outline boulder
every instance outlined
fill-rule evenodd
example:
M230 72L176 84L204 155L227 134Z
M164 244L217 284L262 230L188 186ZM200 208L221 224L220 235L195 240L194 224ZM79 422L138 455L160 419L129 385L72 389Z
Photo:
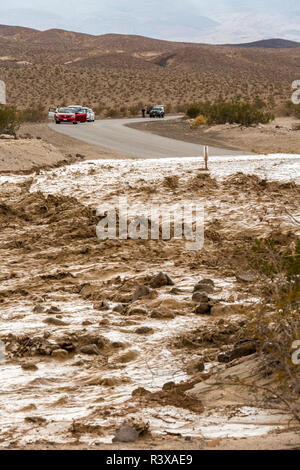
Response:
M175 284L174 283L168 274L161 272L159 273L151 279L149 285L153 288L159 288L165 286L172 286Z

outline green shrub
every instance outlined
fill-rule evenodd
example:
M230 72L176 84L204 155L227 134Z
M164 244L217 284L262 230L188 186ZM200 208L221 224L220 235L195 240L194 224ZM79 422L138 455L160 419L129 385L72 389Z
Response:
M209 102L196 104L189 106L187 110L187 115L191 118L195 118L199 115L203 115L207 120L209 124L223 124L227 123L234 124L240 124L247 127L259 123L265 124L274 119L274 115L268 111L261 110L262 102L256 104L244 103L238 101L236 102L225 102L221 101L213 104L207 103Z
M14 134L14 136L16 132L19 128L22 121L22 117L16 108L14 107L7 106L1 105L0 108L0 133L7 133Z

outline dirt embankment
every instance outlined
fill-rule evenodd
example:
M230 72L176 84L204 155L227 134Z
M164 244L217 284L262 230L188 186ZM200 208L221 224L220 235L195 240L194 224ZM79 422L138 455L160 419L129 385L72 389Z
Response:
M256 346L245 331L245 321L266 282L264 277L255 272L249 272L248 259L256 238L271 237L280 241L280 249L289 249L295 241L294 218L299 208L299 187L292 183L268 182L257 177L240 174L218 181L196 169L177 166L170 177L154 171L152 162L142 168L130 162L122 170L120 162L88 162L17 180L10 178L0 187L1 331L0 339L5 345L6 356L5 377L1 399L1 447L58 448L104 448L125 420L135 419L140 424L132 432L140 436L132 446L139 448L241 448L247 446L245 439L229 440L224 437L239 425L240 433L237 437L249 436L246 431L268 434L268 447L296 446L298 437L292 429L278 437L278 427L289 420L271 413L284 413L282 406L263 396L247 401L248 394L243 391L240 398L223 404L218 389L208 393L196 384L213 376L214 371L221 373L243 369L248 379L263 380L257 367L253 373L247 365L257 364ZM120 194L145 204L149 201L170 203L188 193L195 199L208 201L205 228L205 245L202 251L186 249L185 240L99 240L96 235L96 208L108 202L115 204ZM239 407L246 404L255 408L255 413L249 417ZM251 437L248 447L261 448L261 439ZM261 424L257 424L257 407L269 415L262 414ZM143 434L142 420L151 423L149 431ZM121 443L112 447L131 448L131 444ZM216 427L220 434L214 439Z
M191 128L192 121L184 118L176 121L158 121L147 123L130 124L129 126L138 129L146 131L166 137L193 143L212 146L213 147L224 148L246 152L262 154L283 153L300 154L300 130L293 130L293 125L297 122L296 118L278 118L273 122L269 124L246 128L238 125L229 125L201 126L197 128Z

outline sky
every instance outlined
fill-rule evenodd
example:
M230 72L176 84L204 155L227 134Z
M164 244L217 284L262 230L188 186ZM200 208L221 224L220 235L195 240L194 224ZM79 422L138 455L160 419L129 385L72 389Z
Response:
M12 0L8 2L0 0L0 24L23 26L44 30L54 28L60 28L97 35L109 33L138 34L161 39L221 44L246 42L274 37L300 41L300 0L215 0L211 2L204 0L65 0Z

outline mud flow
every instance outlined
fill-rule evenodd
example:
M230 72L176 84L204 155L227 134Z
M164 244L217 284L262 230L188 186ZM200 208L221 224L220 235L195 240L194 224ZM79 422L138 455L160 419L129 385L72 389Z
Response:
M241 365L249 353L234 357L227 356L240 339L247 312L260 300L261 279L248 269L247 251L255 239L276 236L288 247L299 235L300 206L299 202L300 156L275 155L210 159L210 173L203 172L201 159L114 161L90 161L26 176L4 176L0 178L0 253L1 257L0 314L0 376L1 380L0 405L1 446L23 446L31 443L84 444L110 443L121 422L131 419L140 424L140 430L159 436L240 437L262 435L283 425L289 419L265 404L260 406L249 394L222 401L204 401L191 392L194 386L215 370L227 369L227 357ZM107 206L118 208L119 196L127 197L129 207L135 207L139 202L151 218L150 204L180 204L187 199L203 204L205 213L205 240L202 250L187 250L186 241L171 236L171 240L98 240L96 228ZM251 360L255 360L255 347L251 352Z

